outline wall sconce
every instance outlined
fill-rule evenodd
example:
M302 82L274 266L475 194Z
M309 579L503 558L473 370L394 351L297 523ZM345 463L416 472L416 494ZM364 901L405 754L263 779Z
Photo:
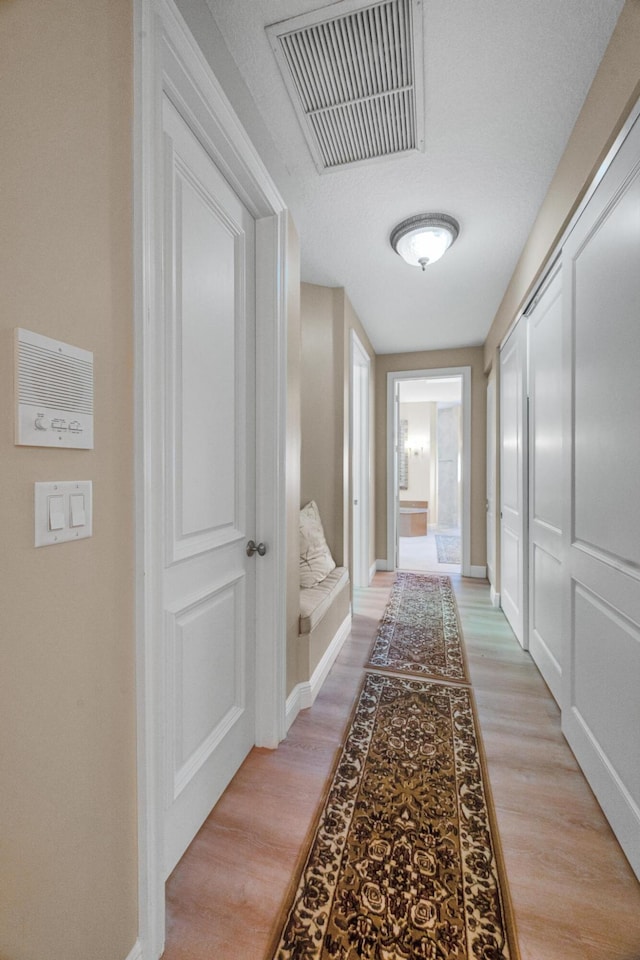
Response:
M406 446L406 450L408 454L416 457L424 455L425 451L425 439L416 435L412 440L409 440Z

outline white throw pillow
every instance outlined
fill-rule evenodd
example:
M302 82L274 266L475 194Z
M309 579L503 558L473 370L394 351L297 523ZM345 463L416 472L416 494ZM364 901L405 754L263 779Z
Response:
M325 539L323 528L318 509L315 501L311 501L300 510L300 587L312 587L321 582L336 566Z

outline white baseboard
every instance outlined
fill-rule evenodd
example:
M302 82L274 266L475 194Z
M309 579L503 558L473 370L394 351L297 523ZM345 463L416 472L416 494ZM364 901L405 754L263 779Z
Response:
M491 584L490 589L490 599L491 603L494 607L499 608L500 606L500 593L495 591L493 584Z
M470 565L469 572L464 574L464 575L472 578L485 579L487 578L487 569L485 565ZM376 569L379 571L392 571L396 568L389 564L387 560L379 559L376 562Z
M377 568L378 561L376 560L371 566L369 572L369 584L371 583L378 567Z
M286 730L290 727L300 710L311 707L321 688L335 660L351 630L351 611L341 624L309 681L298 683L286 700Z
M128 956L127 956L126 960L143 960L143 953L141 944L139 940L137 940Z
M296 685L287 698L286 702L285 719L285 729L288 731L301 709L306 706L302 703L304 692L302 688L309 685L300 683Z

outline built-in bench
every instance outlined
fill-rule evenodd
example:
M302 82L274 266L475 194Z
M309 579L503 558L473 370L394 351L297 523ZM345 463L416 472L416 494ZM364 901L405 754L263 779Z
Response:
M314 587L300 589L300 601L299 638L306 648L308 674L311 678L346 619L350 614L349 571L343 567L336 567L326 578Z
M301 510L301 576L297 666L300 675L307 679L298 682L287 701L287 721L291 723L299 710L311 706L332 664L349 632L351 624L350 582L347 567L336 567L326 542L316 504L312 501Z

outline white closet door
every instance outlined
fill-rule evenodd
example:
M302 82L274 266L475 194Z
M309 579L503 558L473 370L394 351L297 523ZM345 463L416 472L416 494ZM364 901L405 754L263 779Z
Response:
M527 395L526 378L527 342L526 319L521 319L500 351L500 386L501 512L501 557L500 598L502 608L520 644L527 650L527 620L526 613L527 597L525 589L527 572L526 525L526 473Z
M557 702L561 702L561 684L563 661L562 636L562 472L563 468L562 379L562 273L558 268L548 282L528 316L529 330L529 650Z
M165 813L163 842L165 875L170 873L255 741L255 567L259 557L247 558L246 541L255 536L255 366L254 221L167 95L163 104L165 165L164 202L164 363L159 368L158 407L162 412L164 465L163 492L164 512L162 557L164 764Z
M565 608L568 649L563 686L563 729L632 866L640 877L640 123L636 123L566 244L563 255L566 410L566 516Z

